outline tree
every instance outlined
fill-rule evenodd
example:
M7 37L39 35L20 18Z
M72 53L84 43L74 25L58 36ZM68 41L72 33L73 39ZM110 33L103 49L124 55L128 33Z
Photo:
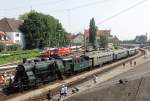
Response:
M114 49L118 49L119 47L119 40L115 35L113 38L113 45Z
M113 45L114 49L118 49L119 47L120 46L116 43L113 43Z
M101 48L107 48L108 46L108 39L106 35L101 35L100 37L99 44Z
M23 25L20 27L21 31L25 34L25 38L26 48L30 49L35 48L50 47L48 46L54 47L61 43L60 39L61 40L69 40L65 37L67 34L67 33L64 29L59 21L60 20L58 20L53 17L49 15L44 15L46 14L39 13L35 11L31 11L28 13L23 14L25 15L21 15L26 17L24 18L23 16L24 21Z
M96 27L94 18L93 17L90 21L89 30L89 43L93 44L91 45L95 47L96 41L96 33L97 27Z
M28 14L30 13L25 13L21 15L20 14L18 19L23 20L29 19L28 18Z

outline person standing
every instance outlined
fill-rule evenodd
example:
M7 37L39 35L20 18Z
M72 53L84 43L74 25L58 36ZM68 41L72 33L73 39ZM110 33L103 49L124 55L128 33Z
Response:
M64 89L64 97L66 97L68 92L68 88L65 84Z
M7 82L7 78L8 76L7 72L4 72L3 76L4 78L4 83L6 86Z
M64 97L65 93L65 86L63 84L60 90L60 99L61 101Z
M52 94L51 90L49 90L47 96L48 101L52 101Z
M130 60L130 67L132 67L132 60Z
M93 75L93 81L96 85L97 81L97 76L95 75Z
M136 61L134 61L134 66L136 66Z
M125 63L123 63L123 67L125 67Z

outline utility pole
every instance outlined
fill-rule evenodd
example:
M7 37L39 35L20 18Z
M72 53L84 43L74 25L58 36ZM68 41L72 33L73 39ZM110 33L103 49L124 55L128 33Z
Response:
M84 54L85 56L86 48L86 36L84 31Z
M148 33L146 31L146 45L147 43L148 37Z
M60 47L60 35L62 31L60 28L58 31L58 40L56 40L57 42L57 47Z
M71 31L71 10L69 9L67 9L67 13L68 21L68 29L70 33Z

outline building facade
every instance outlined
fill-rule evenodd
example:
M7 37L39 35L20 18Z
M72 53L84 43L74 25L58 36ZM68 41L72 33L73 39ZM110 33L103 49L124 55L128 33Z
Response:
M113 36L111 34L111 30L97 30L96 35L96 39L100 39L100 36L104 35L108 37L109 37ZM87 28L85 31L84 29L84 34L86 38L86 40L89 40L89 30Z
M19 30L20 27L23 23L23 21L19 20L12 19L8 18L4 18L0 20L0 31L6 34L6 35L12 42L21 46L21 48L24 48L25 44L24 41L24 37L23 33Z
M140 36L136 36L135 41L135 43L142 44L148 43L147 42L147 35L138 35Z
M8 38L10 37L6 37L8 36L3 32L0 32L0 42L5 43L3 44L10 45L14 43Z
M84 35L85 34L79 33L75 35L72 35L71 39L72 45L84 45Z

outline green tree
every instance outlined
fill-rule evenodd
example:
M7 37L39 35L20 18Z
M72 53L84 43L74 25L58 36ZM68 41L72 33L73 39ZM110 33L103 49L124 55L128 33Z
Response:
M101 35L100 37L99 44L101 48L107 48L108 46L108 39L106 35Z
M114 35L113 41L113 45L114 49L118 49L119 47L119 43L120 43L119 39L115 36Z
M58 45L62 45L60 44L62 40L69 40L65 37L67 34L67 33L64 29L59 21L60 20L58 20L53 17L49 15L44 15L46 14L39 13L35 11L30 11L29 13L25 13L25 17L23 25L20 27L21 31L25 34L25 38L26 48L30 49L35 48L49 47L49 46L53 47ZM67 45L67 44L68 43L64 44Z
M89 30L89 43L93 44L91 45L95 47L96 41L96 33L97 27L96 27L94 18L93 17L90 21Z
M20 14L18 19L22 20L26 20L28 18L28 14L30 13L25 13L21 15Z
M113 43L113 45L114 49L118 49L119 47L120 46L116 43Z

